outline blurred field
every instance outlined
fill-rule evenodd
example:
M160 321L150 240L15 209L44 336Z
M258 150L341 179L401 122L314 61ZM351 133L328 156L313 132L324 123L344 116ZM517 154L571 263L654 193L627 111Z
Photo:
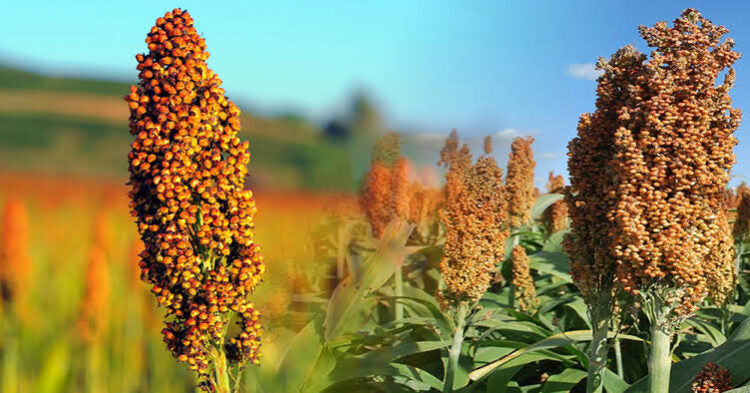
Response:
M128 129L128 109L122 97L129 89L128 83L43 76L0 65L0 168L6 169L109 178L125 178L127 173L126 157L131 139ZM353 182L350 170L349 157L339 144L324 137L317 126L295 116L261 117L244 110L241 118L243 138L250 140L253 157L251 182L264 188L289 190L300 189L338 191L351 191Z
M129 215L126 187L120 182L28 173L22 174L3 172L0 176L0 207L12 198L22 200L28 215L31 269L28 291L22 303L16 310L5 309L5 345L14 342L22 349L1 359L4 376L0 391L10 391L15 386L22 392L73 392L95 383L91 391L110 392L176 392L193 391L195 385L186 368L173 360L161 341L161 316L146 285L139 280L136 256L138 245L135 227ZM255 296L255 302L272 323L266 326L268 356L274 356L273 337L294 321L277 317L286 314L294 295L292 281L304 286L303 272L324 275L328 271L310 266L310 234L332 205L347 209L353 208L353 198L347 194L286 192L261 192L256 195L259 208L257 219L257 241L264 249L268 271ZM106 273L96 286L109 287L109 296L102 294L104 329L101 341L90 341L81 328L82 305L87 284L86 273L94 239L103 245L106 256Z

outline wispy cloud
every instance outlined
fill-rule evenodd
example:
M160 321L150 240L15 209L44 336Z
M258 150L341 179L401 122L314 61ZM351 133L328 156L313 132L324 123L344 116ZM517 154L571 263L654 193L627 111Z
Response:
M541 153L538 155L540 159L551 160L559 157L563 154L559 152L548 152L546 153Z
M602 71L596 69L595 63L584 63L582 64L570 64L567 66L566 73L571 76L577 79L595 80L601 75Z

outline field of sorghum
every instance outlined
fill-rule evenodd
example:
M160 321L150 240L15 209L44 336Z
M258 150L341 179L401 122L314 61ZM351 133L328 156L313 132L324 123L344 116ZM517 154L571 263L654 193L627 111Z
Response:
M253 144L239 138L239 109L225 97L219 77L207 66L208 52L188 13L176 8L157 20L147 37L148 53L137 55L139 80L126 95L132 137L128 184L0 173L0 285L3 317L0 335L1 392L338 392L703 392L744 391L750 383L750 284L747 280L750 237L750 187L728 188L740 116L729 95L735 76L732 66L739 56L725 30L688 8L675 22L639 28L652 53L648 56L627 45L599 63L596 110L580 117L577 137L569 143L568 186L562 175L551 173L545 191L534 188L534 138L516 138L504 169L493 159L493 139L486 137L482 152L472 151L453 130L436 160L446 179L438 189L419 178L395 133L384 134L372 147L372 160L358 195L253 192L245 187Z

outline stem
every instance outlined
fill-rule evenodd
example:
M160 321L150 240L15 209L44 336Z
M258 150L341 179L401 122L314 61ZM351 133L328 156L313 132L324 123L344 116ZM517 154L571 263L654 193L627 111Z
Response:
M651 334L652 342L648 364L649 374L649 392L654 393L668 393L669 389L669 382L671 366L670 334L658 325L654 324L651 329Z
M456 312L456 325L453 337L452 345L449 351L449 359L448 366L446 370L443 393L452 393L456 371L459 365L460 352L464 337L465 318L468 310L466 305L460 304Z
M621 347L620 339L619 338L615 338L614 344L615 354L617 369L617 375L622 379L624 379L624 374L622 358Z
M212 351L214 372L216 384L216 388L215 393L231 393L231 388L226 357L223 349L215 349Z
M667 316L670 310L661 297L657 295L650 298L652 304L647 306L651 311L649 317L651 325L650 329L651 339L651 345L648 363L649 377L649 393L668 393L671 368L671 361L670 332L667 326Z
M597 307L603 310L592 310L593 337L591 345L589 349L589 361L586 393L599 393L603 392L603 385L604 371L606 368L608 348L607 345L607 338L610 318L610 314L605 309L610 307L604 307L604 302L608 306L610 296L606 294L606 298Z
M400 299L403 295L403 267L400 263L396 270L394 274L394 292L396 299L394 299L394 321L399 322L403 319L404 313L404 309L403 305L400 301Z

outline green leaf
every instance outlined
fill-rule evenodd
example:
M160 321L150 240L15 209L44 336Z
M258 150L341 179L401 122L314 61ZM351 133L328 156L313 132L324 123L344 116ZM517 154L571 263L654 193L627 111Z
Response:
M386 283L403 260L406 254L405 244L414 226L396 222L392 222L385 230L378 250L363 263L355 274L344 280L334 291L329 302L324 323L324 336L326 341L354 332L362 323L362 313L370 312L371 308L364 300L366 296Z
M531 345L513 352L495 361L474 370L469 374L471 380L476 381L485 377L496 368L526 353L531 352L562 347L579 342L592 340L592 330L577 330L572 331L557 333L543 339ZM627 339L631 340L642 341L642 339L634 336L619 334L618 337L622 339ZM614 338L614 333L610 331L610 336Z
M550 193L541 196L536 200L531 212L532 219L539 219L546 209L551 205L559 200L563 199L563 195L554 193Z
M735 331L725 343L711 350L672 365L670 380L670 392L675 393L683 392L687 393L691 392L691 386L693 379L707 362L711 361L720 365L730 371L734 381L741 382L750 379L750 363L747 359L750 352L750 318L747 318ZM648 392L648 375L633 384L626 392L631 393Z
M285 391L300 391L305 384L308 377L314 372L317 360L325 349L322 340L320 329L320 320L318 319L309 322L306 326L295 335L287 348L276 369L285 376L282 378ZM300 357L307 360L304 362L299 362Z
M558 374L549 377L543 384L542 393L547 393L568 392L580 382L584 378L587 376L587 372L577 369L569 368Z
M541 273L550 274L562 279L567 282L572 282L570 271L569 261L566 255L561 252L555 252L541 251L530 256L530 260L529 267Z
M625 381L612 371L605 367L604 372L603 385L607 393L624 393L629 386Z
M414 379L416 375L422 375L418 381L424 383L429 379L412 368L404 368L392 363L402 357L444 348L448 345L440 341L424 341L422 342L407 342L390 347L368 352L358 357L348 357L335 368L325 380L321 380L310 389L311 392L318 392L336 383L353 379L371 376L401 376ZM405 371L405 375L401 375L399 371Z

